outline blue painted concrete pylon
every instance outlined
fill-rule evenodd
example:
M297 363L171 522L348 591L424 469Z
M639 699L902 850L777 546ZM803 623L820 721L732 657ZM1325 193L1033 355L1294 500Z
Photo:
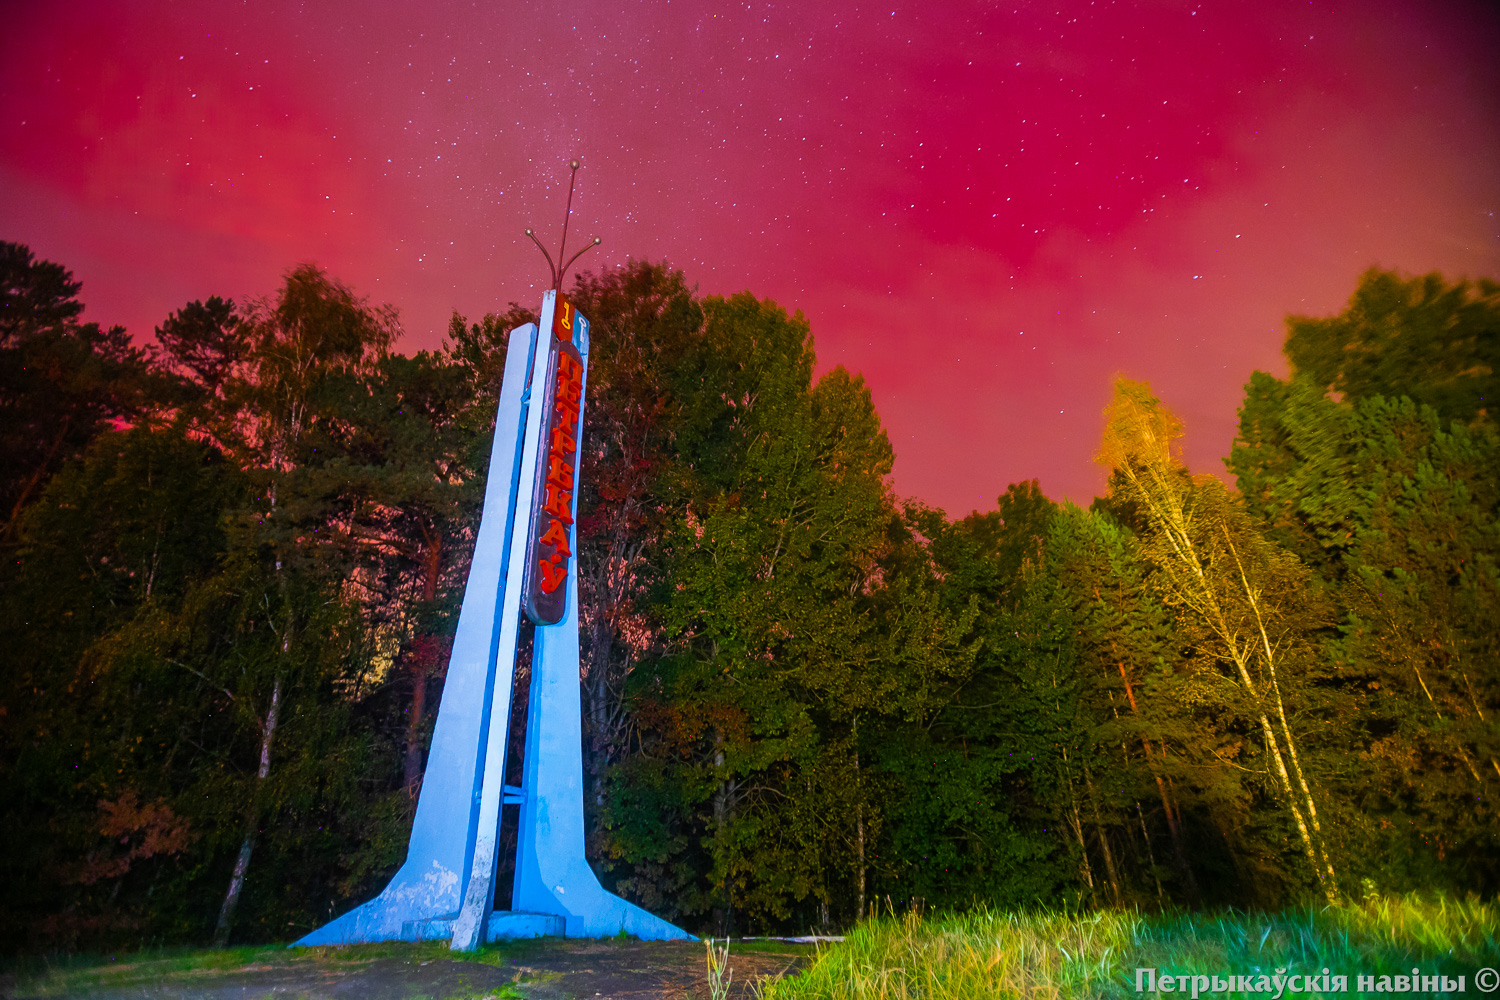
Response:
M564 614L560 622L535 628L522 783L518 789L503 783L521 603L545 414L529 401L545 399L553 348L551 338L557 294L545 293L540 326L528 324L510 333L483 513L405 864L378 896L295 942L301 946L450 938L454 949L468 950L489 939L560 934L572 937L606 937L623 932L644 939L692 939L686 932L602 888L584 856L583 790L576 546L570 546ZM502 805L516 801L521 805L512 911L492 911ZM582 356L586 387L589 323L579 315L573 323L573 344ZM574 455L573 482L581 472L581 445ZM578 426L581 432L584 401L580 392Z

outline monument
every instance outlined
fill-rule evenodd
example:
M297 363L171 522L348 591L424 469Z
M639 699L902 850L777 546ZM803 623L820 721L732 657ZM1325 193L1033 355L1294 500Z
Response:
M378 896L295 942L303 946L450 938L452 949L469 950L488 940L536 936L603 937L624 933L643 939L693 939L685 931L604 889L585 859L576 532L590 325L561 292L563 277L582 250L558 270L530 228L526 232L547 257L553 286L543 297L539 323L517 327L509 336L482 516L405 863ZM519 632L523 613L535 624L520 786L504 784ZM494 909L502 806L520 805L511 909ZM559 260L566 248L566 220Z

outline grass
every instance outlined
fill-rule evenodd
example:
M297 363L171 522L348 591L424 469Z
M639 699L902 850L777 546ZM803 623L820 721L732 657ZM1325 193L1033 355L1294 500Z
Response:
M471 952L451 952L447 941L375 943L333 947L292 948L282 945L235 947L218 950L165 948L112 955L74 955L31 959L10 969L16 976L17 992L27 996L66 997L106 990L119 990L171 981L179 984L203 977L239 972L320 967L324 968L367 964L382 959L397 959L412 963L455 961L504 966L513 958L522 958L536 946L534 942L517 940L483 946ZM484 997L521 996L518 992L475 994Z
M1173 975L1292 975L1320 973L1324 967L1348 977L1346 997L1357 995L1357 975L1408 975L1415 966L1425 975L1467 976L1467 992L1477 992L1473 976L1478 967L1500 966L1500 909L1488 903L1407 897L1326 908L1311 908L1272 914L1149 915L1121 910L1082 914L1043 910L1001 914L981 909L963 915L885 916L860 925L841 943L823 951L805 974L765 986L764 1000L978 1000L1019 997L1072 998L1120 998L1136 996L1135 969L1150 968Z
M732 945L734 953L757 953L775 955L788 955L801 954L811 950L810 945L803 943L797 943L778 940L750 940L734 939Z
M1150 967L1171 975L1302 975L1328 969L1349 979L1344 997L1356 996L1357 975L1398 975L1419 967L1425 975L1467 976L1467 994L1480 994L1473 975L1480 967L1500 967L1500 908L1492 904L1415 896L1269 914L1150 915L1127 910L1083 914L1044 910L1004 913L981 909L961 915L890 915L859 925L842 943L823 948L806 973L760 987L764 1000L983 1000L990 998L1135 998L1134 969ZM471 953L455 953L439 941L299 949L271 946L211 950L161 949L131 954L35 959L16 969L18 994L62 998L104 991L128 991L169 981L178 988L219 975L248 971L347 968L390 958L406 962L459 961L506 966L546 944L521 940L486 946ZM526 993L506 986L481 994L455 986L448 1000L516 997ZM788 946L775 941L735 944L734 951L781 951Z

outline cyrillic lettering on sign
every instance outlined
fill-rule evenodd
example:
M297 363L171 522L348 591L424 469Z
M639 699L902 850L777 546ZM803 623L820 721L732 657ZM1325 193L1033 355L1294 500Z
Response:
M548 365L545 397L532 403L544 407L538 454L534 499L528 543L527 577L523 588L525 614L537 625L553 625L562 619L566 609L567 590L575 546L573 536L573 506L577 488L576 480L581 431L580 421L585 368L583 358L573 342L573 327L588 323L561 294L554 311L553 332L543 363Z

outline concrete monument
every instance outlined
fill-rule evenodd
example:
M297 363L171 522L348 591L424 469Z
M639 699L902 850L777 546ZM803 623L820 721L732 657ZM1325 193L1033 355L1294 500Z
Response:
M602 888L584 856L584 834L576 522L590 323L558 290L563 275L554 270L554 289L545 293L539 322L514 329L509 337L483 512L405 863L378 896L300 939L297 945L332 945L374 941L451 939L453 949L467 950L491 939L540 936L603 937L623 933L645 939L692 939L686 932ZM521 786L503 783L521 614L535 622ZM493 908L502 806L520 804L515 876L510 910Z

